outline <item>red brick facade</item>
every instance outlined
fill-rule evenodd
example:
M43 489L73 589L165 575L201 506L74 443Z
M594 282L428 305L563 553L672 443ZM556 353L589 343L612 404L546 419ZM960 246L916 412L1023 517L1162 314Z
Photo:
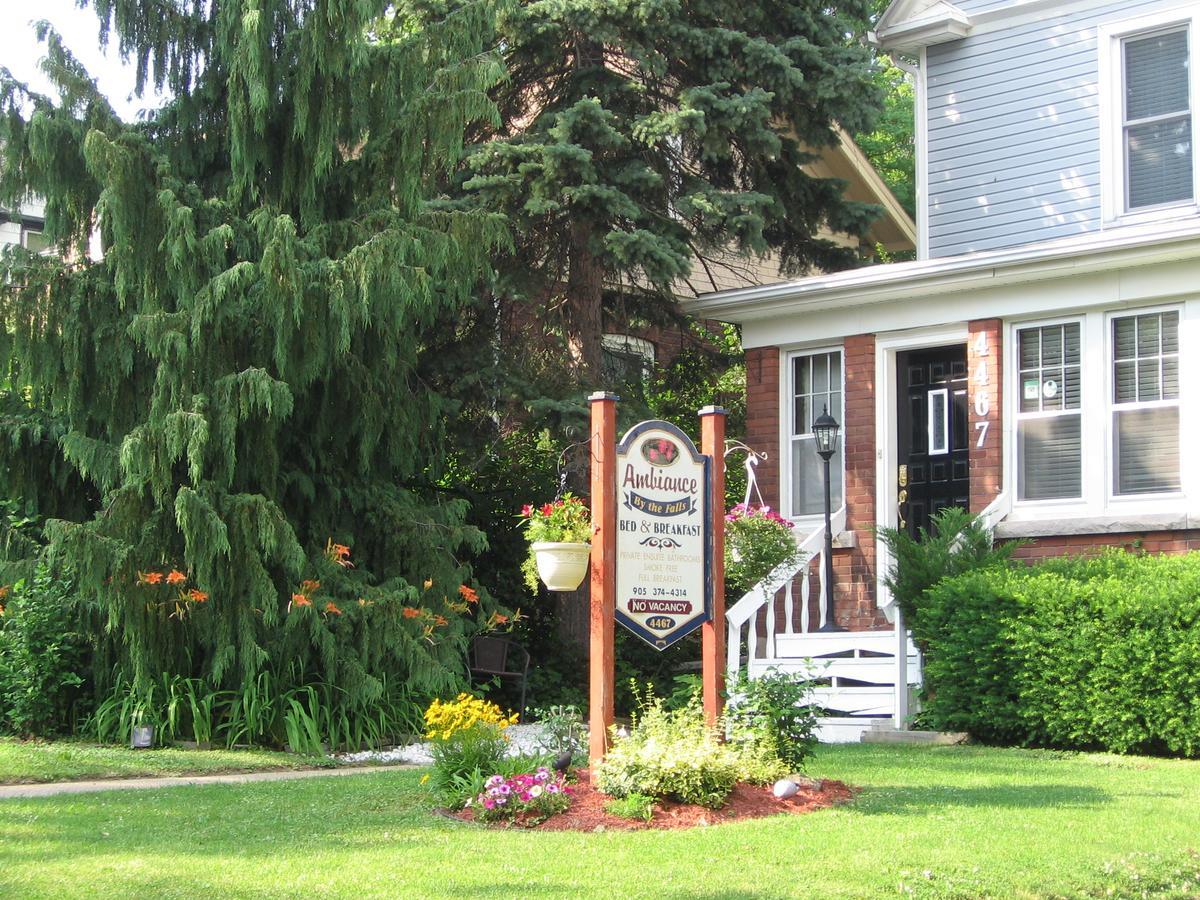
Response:
M871 530L876 520L875 339L873 335L857 335L844 340L845 406L844 418L846 530L855 534L856 547L835 550L833 556L835 583L835 619L839 625L855 630L885 626L887 621L875 605L875 541Z
M969 445L970 511L979 513L999 495L1002 489L1003 459L1002 395L1003 376L1002 329L1000 319L970 321L967 347L969 423L968 439Z
M777 347L768 347L746 350L747 414L745 443L753 449L767 454L767 459L760 462L755 473L758 486L765 503L777 509L782 509L780 493L780 396L781 354Z
M1102 547L1123 547L1129 550L1140 550L1152 553L1178 554L1200 549L1200 530L1178 530L1135 533L1092 534L1063 536L1050 536L1035 539L1015 553L1015 558L1031 561L1071 554L1080 554Z
M876 550L872 528L876 522L876 384L875 335L848 336L844 341L845 405L844 409L846 530L854 534L855 546L833 550L835 586L834 613L837 624L853 630L889 627L885 617L876 607ZM980 512L1003 491L1004 432L1003 427L1003 328L999 318L969 322L967 343L970 458L970 505L973 512ZM778 347L747 350L747 444L770 454L756 472L763 499L773 507L785 508L780 495L781 466L791 463L781 452L781 400L782 356ZM1030 561L1108 546L1120 546L1158 553L1179 553L1200 549L1200 530L1039 537L1020 549L1015 557ZM810 566L810 627L817 627L819 602L815 567ZM784 616L783 600L777 599L776 616ZM794 625L799 625L799 610Z

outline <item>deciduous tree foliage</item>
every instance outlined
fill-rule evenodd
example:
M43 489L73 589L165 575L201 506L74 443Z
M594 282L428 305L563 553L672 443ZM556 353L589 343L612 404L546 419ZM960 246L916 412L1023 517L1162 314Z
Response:
M0 481L5 494L46 516L50 556L71 566L80 592L96 606L112 639L110 677L148 682L162 671L202 675L216 685L244 682L266 667L328 682L368 699L385 678L433 691L453 682L474 611L458 593L484 535L464 524L465 505L438 492L445 452L443 425L451 401L421 381L428 334L452 327L505 237L502 222L485 212L452 210L431 205L433 185L460 162L466 127L499 122L489 92L503 71L491 47L496 10L485 0L420 11L381 0L91 0L104 36L138 65L139 84L163 87L173 99L139 123L122 123L54 34L44 27L47 70L62 98L36 95L7 74L0 78L0 202L11 209L33 194L46 201L46 228L62 256L35 257L17 248L6 257L0 307L0 358L8 362L0 423ZM179 605L173 588L147 583L145 574L178 569L207 600ZM351 568L328 545L349 545ZM97 228L103 254L87 252ZM288 602L299 591L312 605Z
M495 90L503 122L468 162L475 175L465 183L466 196L480 208L503 212L513 224L518 243L500 286L501 297L527 301L561 331L583 380L598 383L604 298L629 301L624 311L661 319L675 309L675 292L701 259L696 289L714 289L704 275L732 251L747 258L774 251L788 272L844 268L855 263L857 252L821 237L821 229L862 236L874 215L873 208L843 200L840 182L808 175L802 168L835 139L835 122L851 133L865 131L878 106L866 49L849 39L855 23L867 18L867 2L687 0L525 0L502 12L498 25L510 77Z

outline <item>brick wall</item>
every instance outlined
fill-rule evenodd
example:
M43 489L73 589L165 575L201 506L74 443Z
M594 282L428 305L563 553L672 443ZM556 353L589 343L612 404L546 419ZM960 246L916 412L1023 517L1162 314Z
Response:
M969 471L970 485L970 510L979 513L1002 491L1002 461L1003 455L1002 406L1003 363L1001 321L996 319L970 321L967 347L969 424L968 439L970 443ZM977 446L981 433L984 438L983 447ZM986 422L986 432L976 426Z
M886 620L875 605L875 544L871 529L875 522L876 461L875 420L875 337L869 334L847 337L844 343L846 397L843 427L845 442L845 484L847 511L846 529L856 534L856 547L834 550L835 614L837 623L853 630L886 626Z
M749 447L761 453L766 453L768 458L760 462L756 470L756 479L764 501L775 509L782 508L780 493L780 399L781 355L777 347L752 348L746 351L747 417L745 441Z
M1200 530L1175 530L1135 533L1094 534L1062 536L1049 536L1035 539L1014 554L1015 558L1031 561L1071 554L1081 554L1102 547L1123 547L1130 550L1139 549L1153 553L1177 554L1200 549Z

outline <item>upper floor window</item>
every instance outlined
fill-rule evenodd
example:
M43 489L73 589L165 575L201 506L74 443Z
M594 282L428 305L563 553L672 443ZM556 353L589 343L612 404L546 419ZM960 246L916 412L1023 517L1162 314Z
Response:
M1122 44L1124 91L1122 135L1125 159L1126 185L1126 208L1130 210L1188 201L1193 198L1193 162L1192 121L1189 84L1189 34L1186 26L1155 34L1126 38Z
M1100 27L1100 100L1103 138L1101 160L1105 218L1138 221L1158 217L1171 210L1196 210L1197 202L1196 120L1194 110L1200 88L1196 67L1191 64L1200 17L1194 8L1168 10L1141 19Z
M789 430L790 472L790 514L794 517L823 515L824 509L824 462L816 453L812 424L825 410L843 425L838 438L838 446L830 462L831 504L836 511L842 505L844 456L842 436L844 432L842 355L839 349L794 354L790 358L791 425Z

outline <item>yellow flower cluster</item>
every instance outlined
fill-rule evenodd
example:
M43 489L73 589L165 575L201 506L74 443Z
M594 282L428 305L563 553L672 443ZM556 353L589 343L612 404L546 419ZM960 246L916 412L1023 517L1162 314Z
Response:
M451 702L445 703L435 698L424 714L426 729L426 736L431 739L448 740L456 733L468 730L480 724L495 726L502 730L518 721L518 713L513 713L506 716L499 706L486 700L474 697L466 693L461 693Z

